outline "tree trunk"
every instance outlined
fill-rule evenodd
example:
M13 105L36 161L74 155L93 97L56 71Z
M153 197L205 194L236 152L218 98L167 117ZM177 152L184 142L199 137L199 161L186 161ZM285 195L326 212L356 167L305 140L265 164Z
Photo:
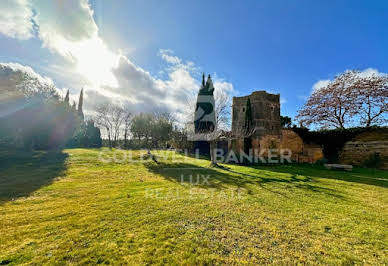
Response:
M124 135L124 148L127 149L128 148L127 141L127 130L125 130Z
M112 148L111 141L110 131L108 127L107 129L108 137L109 148L111 149Z
M212 140L214 141L210 141L210 153L211 161L211 165L216 166L217 166L216 155L216 150L217 144L216 146L216 141Z

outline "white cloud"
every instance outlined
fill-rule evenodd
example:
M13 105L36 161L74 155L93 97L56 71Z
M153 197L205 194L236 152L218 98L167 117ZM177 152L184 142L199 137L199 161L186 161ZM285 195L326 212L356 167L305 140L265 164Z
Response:
M88 79L89 83L94 86L109 85L117 85L111 70L117 62L118 55L109 50L106 44L98 35L98 28L93 17L93 11L90 6L88 0L69 0L65 1L59 0L33 0L34 6L33 8L36 12L35 21L39 28L39 37L42 41L44 46L59 54L74 64L76 72L80 73Z
M11 38L26 39L33 37L33 22L35 23L37 36L41 39L43 47L47 47L51 51L57 53L72 63L71 67L77 72L88 78L88 82L94 86L100 86L104 84L111 85L117 84L111 70L115 66L118 55L110 51L107 46L98 34L98 28L93 17L93 11L90 6L88 0L2 0L0 3L0 32Z
M380 72L376 69L372 68L368 68L366 69L359 74L360 77L367 77L376 76L387 75L384 73Z
M29 0L34 5L30 5L26 0L16 2L18 8L13 11L14 17L23 18L16 21L18 32L26 32L18 35L28 38L32 37L32 18L36 25L36 36L42 41L42 45L48 48L52 53L60 55L67 63L60 66L55 66L50 72L61 77L62 81L66 75L74 87L74 82L82 83L77 87L85 89L85 112L92 111L96 104L104 102L110 102L131 107L134 112L142 112L151 111L156 109L179 113L187 108L187 97L197 92L200 82L196 78L199 74L199 68L192 62L183 60L174 54L173 50L161 49L159 55L163 61L167 63L166 68L162 70L166 75L162 78L153 76L147 71L131 62L120 50L116 52L110 51L106 44L99 35L98 27L93 18L93 11L88 0ZM230 94L234 93L233 85L214 76L216 92ZM72 90L71 95L74 100L78 92ZM10 37L17 37L16 33L6 33ZM8 1L8 9L16 5ZM63 89L59 91L64 94L67 89Z
M43 44L49 48L54 50L64 56L70 56L73 52L74 46L83 42L97 37L98 33L98 28L93 18L93 12L87 0L68 0L64 1L60 0L33 0L33 8L36 12L35 21L39 28L39 36L43 42Z
M368 77L376 75L376 76L385 75L387 74L380 72L376 69L372 68L368 68L360 72L358 76L363 77ZM325 80L320 80L313 85L312 89L312 93L318 90L327 86L333 80L327 79Z
M32 19L33 13L30 6L28 0L2 0L0 3L0 33L1 33L12 38L16 38L18 39L25 40L33 37L33 26Z
M172 50L168 49L160 49L159 52L159 54L163 60L164 60L168 63L176 65L179 64L181 64L181 59L173 54L174 54Z
M319 90L327 86L332 81L330 80L320 80L314 84L312 88L312 92L318 91Z

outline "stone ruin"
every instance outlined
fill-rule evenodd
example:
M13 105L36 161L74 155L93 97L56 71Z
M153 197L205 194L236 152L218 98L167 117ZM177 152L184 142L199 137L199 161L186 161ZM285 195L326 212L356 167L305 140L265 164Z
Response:
M251 94L252 95L240 97L233 97L232 118L232 132L238 134L244 126L245 119L248 99L250 99L252 114L253 126L255 129L254 135L257 137L267 135L281 135L280 110L280 94L270 94L264 91L256 91Z
M237 153L244 152L249 155L249 150L253 150L253 154L262 154L266 156L269 149L287 149L291 151L291 159L296 162L304 162L313 163L323 158L322 148L317 145L304 143L301 137L292 130L282 128L280 116L280 94L271 94L264 91L254 91L251 95L240 97L233 97L232 118L232 137L228 145L228 150ZM250 129L246 131L247 125L247 115L251 121Z

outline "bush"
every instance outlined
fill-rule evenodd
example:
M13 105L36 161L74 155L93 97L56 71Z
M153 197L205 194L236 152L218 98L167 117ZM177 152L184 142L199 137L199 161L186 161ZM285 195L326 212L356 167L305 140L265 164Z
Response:
M382 165L382 159L379 153L375 152L376 153L371 154L368 159L364 161L363 165L366 167L371 168L380 168Z
M328 159L324 158L322 159L321 159L315 162L316 165L320 165L321 166L328 163L329 162Z

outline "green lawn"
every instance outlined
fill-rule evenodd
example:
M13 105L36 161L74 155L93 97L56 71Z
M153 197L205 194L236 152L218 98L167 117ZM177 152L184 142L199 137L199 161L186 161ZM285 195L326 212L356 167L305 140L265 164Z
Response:
M152 161L130 162L117 155L121 161L106 163L102 161L113 156L112 152L105 151L100 157L100 150L86 149L72 149L57 153L20 153L0 152L0 264L115 264L259 264L388 264L388 172L365 169L356 169L352 172L329 171L318 166L302 165L260 166L250 167L225 164L225 169L209 168L209 162L183 156L170 152L170 158L162 158L159 151L159 165ZM138 151L133 153L136 160L141 155ZM190 184L190 174L194 183Z

